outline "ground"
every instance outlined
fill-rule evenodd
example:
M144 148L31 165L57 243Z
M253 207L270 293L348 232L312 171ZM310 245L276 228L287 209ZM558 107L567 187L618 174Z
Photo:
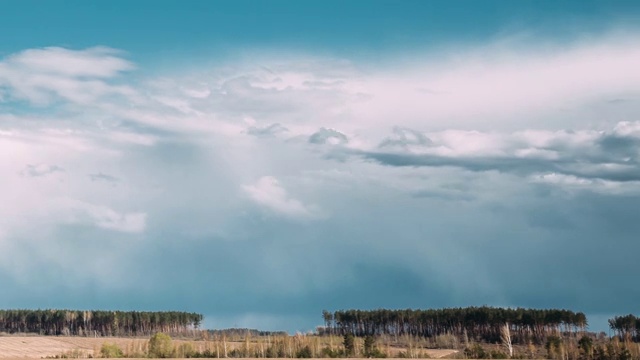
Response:
M86 358L99 355L100 348L104 342L115 343L122 349L129 352L140 349L141 350L145 348L148 339L142 338L106 338L47 336L0 336L0 358L4 360L9 359L42 358L59 356L64 354ZM443 349L433 350L425 350L430 358L441 358L456 352L455 350ZM194 344L197 349L205 343L202 341L187 341ZM393 355L405 350L398 348L391 348L390 351ZM178 340L174 340L174 344L179 344L184 341ZM230 343L230 348L235 348L234 344Z

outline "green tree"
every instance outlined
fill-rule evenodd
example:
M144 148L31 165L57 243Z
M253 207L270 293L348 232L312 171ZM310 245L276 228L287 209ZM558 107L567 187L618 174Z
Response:
M563 358L563 342L561 338L557 336L549 336L545 345L548 355L549 359L554 359Z
M592 359L593 357L593 341L589 336L583 335L578 342L578 345L582 353L584 358L588 359Z
M375 343L375 339L372 335L367 335L364 339L364 353L365 357L370 357L372 353L373 354L376 349Z
M154 358L170 358L173 354L173 349L172 340L170 336L166 334L162 333L156 333L150 338L149 343L149 357Z
M346 356L355 356L355 338L353 334L352 333L348 333L344 335L343 342L344 347Z
M368 358L382 358L386 357L386 354L378 349L376 345L376 341L374 336L370 335L367 335L364 339L364 356Z
M594 348L594 360L607 360L608 358L606 351L604 347L600 345L596 345Z

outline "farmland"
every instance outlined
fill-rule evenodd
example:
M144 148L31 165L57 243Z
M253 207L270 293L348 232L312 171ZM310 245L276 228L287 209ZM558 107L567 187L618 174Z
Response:
M0 359L22 359L26 358L39 359L49 357L63 356L83 358L99 357L101 346L105 343L115 344L128 353L138 352L143 355L148 346L148 338L136 338L114 337L105 338L60 336L23 336L5 335L0 337ZM212 341L198 340L173 340L174 345L178 347L183 344L190 344L195 350L215 349L216 346L222 347L223 345ZM440 349L432 349L423 353L431 358L438 358L453 354L456 350ZM226 343L228 352L247 346L247 342L239 341L230 341ZM401 348L391 348L390 352L396 355L405 350ZM249 344L253 346L259 346L260 341L267 339L256 339Z

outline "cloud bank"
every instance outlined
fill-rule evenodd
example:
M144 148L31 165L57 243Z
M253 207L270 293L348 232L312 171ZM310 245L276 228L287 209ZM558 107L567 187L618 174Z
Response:
M7 307L176 308L198 311L219 322L208 326L284 327L289 330L307 330L319 324L321 309L483 305L568 307L594 314L631 312L639 292L627 286L634 281L628 267L639 247L636 240L640 218L636 209L640 194L640 76L635 69L640 60L640 44L636 36L613 33L599 38L575 41L563 47L542 43L525 49L514 39L420 55L392 66L301 54L286 57L253 55L251 60L142 75L124 51L101 47L75 50L55 47L25 50L0 59L0 254L0 284L8 290Z

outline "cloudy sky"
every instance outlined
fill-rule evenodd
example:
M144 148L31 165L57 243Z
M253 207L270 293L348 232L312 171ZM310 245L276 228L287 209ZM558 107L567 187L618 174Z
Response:
M0 308L46 308L184 310L204 313L207 327L247 327L290 331L309 330L322 323L321 310L350 308L417 308L480 305L569 308L589 314L593 330L604 330L607 316L638 311L637 262L640 241L640 6L636 1L299 1L101 1L2 1L0 12Z

